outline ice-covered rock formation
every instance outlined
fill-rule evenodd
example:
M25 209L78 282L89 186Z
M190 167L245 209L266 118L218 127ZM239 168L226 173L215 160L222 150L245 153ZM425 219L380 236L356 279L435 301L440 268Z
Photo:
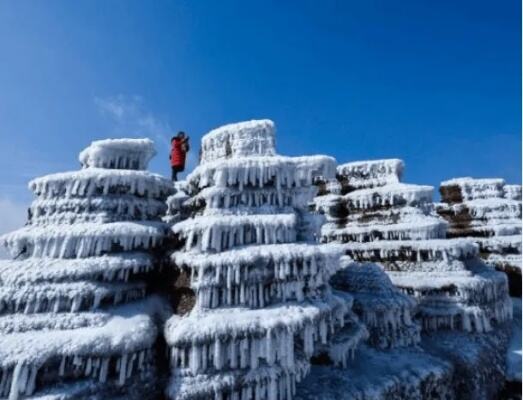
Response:
M146 278L156 267L155 252L169 233L168 226L159 219L165 210L165 200L173 191L171 182L144 170L155 152L152 141L145 139L118 139L97 141L80 153L83 170L49 175L30 181L29 186L36 196L29 210L29 218L25 227L0 238L15 259L0 262L0 398L13 400L20 398L71 399L96 398L154 398L158 389L155 384L155 339L157 335L156 319L165 314L164 305L158 298L147 296Z
M404 166L400 159L348 163L337 168L337 179L326 183L314 201L314 208L327 216L327 222L321 229L322 242L340 245L346 257L342 258L341 268L330 280L337 290L349 292L354 299L354 310L367 325L371 337L345 375L327 367L315 367L311 379L299 388L298 398L305 400L317 398L328 399L347 398L362 399L495 399L504 384L504 352L508 341L507 322L511 317L511 307L505 276L486 265L478 257L478 246L469 239L446 239L447 223L436 215L432 201L432 187L401 183Z
M521 236L522 228L521 220L522 214L521 185L508 185L501 179L483 179L459 178L442 182L440 189L442 201L437 207L437 212L449 222L448 237L473 237L480 247L480 254L487 262L508 275L511 295L521 297L522 240Z
M327 194L316 199L316 207L327 215L329 222L322 227L322 241L345 243L345 254L356 262L377 262L384 268L395 286L418 301L417 316L424 330L454 329L467 331L482 332L491 330L493 325L502 323L511 318L511 304L508 296L506 277L483 264L478 258L478 248L472 241L461 239L446 239L447 223L435 213L432 201L432 187L401 183L400 178L404 167L400 159L348 163L338 167L339 194Z
M271 121L263 120L229 125L214 130L203 137L201 163L187 178L187 188L190 198L177 203L172 199L171 215L179 215L181 208L191 209L193 216L173 225L180 249L172 254L173 265L178 272L175 287L186 292L183 307L174 306L182 315L174 315L167 323L165 334L171 356L172 379L166 394L173 399L292 399L296 383L307 375L312 357L327 358L341 367L351 358L357 345L367 332L351 312L352 298L348 295L341 297L332 294L328 282L338 263L340 253L337 249L297 241L313 236L314 222L306 217L306 208L316 191L311 184L319 177L333 177L335 172L334 159L323 156L299 157L293 158L276 155L274 144L274 126Z

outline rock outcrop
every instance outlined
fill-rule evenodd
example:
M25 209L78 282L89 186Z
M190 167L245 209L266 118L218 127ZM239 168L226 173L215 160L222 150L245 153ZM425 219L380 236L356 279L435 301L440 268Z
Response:
M306 206L317 190L311 184L319 177L333 177L335 172L334 159L324 156L298 157L293 158L277 155L274 146L274 124L269 120L260 120L228 125L209 132L202 140L201 164L187 177L186 189L190 199L178 203L172 198L171 215L183 215L182 207L193 216L172 225L180 247L172 255L173 268L178 271L175 291L192 291L194 302L190 307L175 307L182 315L174 315L167 323L165 335L171 354L171 382L167 391L168 397L174 399L292 399L297 383L308 374L311 358L324 360L343 367L350 361L358 344L367 334L351 310L352 300L351 295L337 296L331 292L328 281L338 264L339 251L303 241L314 236L312 219L306 218Z
M497 269L506 273L509 279L510 294L521 298L521 289L522 241L521 237L522 227L521 220L522 216L521 185L507 185L503 179L483 179L460 178L442 182L440 188L442 202L437 207L437 211L449 224L448 237L469 237L474 239L480 248L480 256L488 263L494 265Z
M155 253L169 234L168 226L159 219L166 209L164 201L173 191L171 182L144 170L155 151L149 139L117 139L94 142L79 155L83 170L45 176L31 181L29 187L37 197L31 205L26 226L0 238L15 259L0 262L0 398L13 400L20 398L73 399L101 398L152 399L157 395L155 342L158 331L157 320L166 314L165 305L159 298L147 296L147 277L157 268Z

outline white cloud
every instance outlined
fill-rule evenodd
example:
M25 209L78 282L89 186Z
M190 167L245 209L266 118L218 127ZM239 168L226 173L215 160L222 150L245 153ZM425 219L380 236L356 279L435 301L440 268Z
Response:
M117 134L137 136L145 136L153 139L163 146L169 146L171 138L174 132L168 121L157 116L147 110L142 97L137 95L130 96L119 94L119 95L103 98L96 97L94 100L96 105L101 113L112 120Z
M27 205L22 203L18 203L6 197L0 197L0 235L12 231L21 227L25 224L27 216ZM8 258L7 253L4 248L0 245L0 259L4 258Z

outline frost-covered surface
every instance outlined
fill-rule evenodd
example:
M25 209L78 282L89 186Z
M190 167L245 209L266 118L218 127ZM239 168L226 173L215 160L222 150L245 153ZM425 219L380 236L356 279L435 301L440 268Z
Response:
M507 353L506 360L507 366L506 379L509 381L521 382L522 376L522 315L521 298L512 298L513 306L513 312L514 318L512 323L512 327L510 343Z
M182 216L184 208L190 209L192 216L173 225L179 249L170 256L177 275L176 285L181 302L193 293L194 308L186 307L184 315L175 315L169 320L165 330L165 337L170 350L172 377L167 392L168 397L175 399L229 398L238 400L257 399L292 399L298 382L309 372L311 357L327 357L335 364L345 367L353 356L358 343L368 334L351 311L352 297L332 295L328 282L342 253L339 246L320 246L306 242L295 243L299 238L314 237L315 220L307 217L306 207L316 192L311 187L315 179L332 179L336 173L334 159L325 156L287 157L276 155L274 148L274 126L271 121L263 120L230 125L212 131L202 139L202 162L187 178L186 192L191 199L170 199L169 214Z
M201 147L202 151L201 162L204 163L221 159L256 156L271 156L275 155L275 130L274 123L269 120L252 120L233 124L229 124L215 129L211 131L202 138Z
M507 273L509 280L511 295L521 297L521 269L522 221L521 185L506 185L502 179L483 179L460 178L442 182L440 189L444 203L440 203L437 208L438 213L449 222L449 236L456 237L471 237L480 245L480 254L488 263L493 265L498 269Z
M345 253L355 261L379 263L387 272L395 285L407 294L413 295L418 302L417 315L424 330L454 329L479 332L488 331L512 317L504 277L478 262L477 256L482 247L467 240L446 239L448 224L433 211L431 187L399 183L403 164L397 160L379 160L375 162L360 162L338 167L338 178L348 192L343 195L326 194L315 199L317 210L327 213L329 222L322 227L322 241L345 243ZM448 187L464 196L474 198L477 214L484 215L495 211L516 214L522 209L511 199L512 204L495 204L485 197L492 193L503 192L503 180L489 180L477 183L467 178L447 182ZM349 184L354 175L363 181L356 185ZM389 181L380 178L384 177L390 177Z
M315 368L315 378L303 384L298 394L305 399L313 398L330 399L344 398L367 399L480 399L495 398L504 382L502 358L507 344L506 326L512 315L512 306L508 294L506 277L481 261L478 256L487 246L502 247L508 242L517 248L515 235L504 237L513 239L503 242L476 243L468 239L447 239L448 223L435 213L432 201L432 187L399 183L404 166L400 160L378 160L351 163L337 167L339 185L329 183L314 201L314 208L325 215L328 222L321 228L322 242L337 243L346 256L339 270L331 280L333 286L354 298L354 309L371 332L367 344L377 349L393 349L382 353L364 346L346 375L327 367ZM504 192L502 180L490 180L477 185L467 179L449 182L448 199L470 198L476 216L499 218L521 214L521 206L514 200L493 201L489 196ZM461 205L453 201L452 205L438 205L460 212ZM514 232L509 223L496 229L507 233ZM475 342L467 345L467 339Z
M34 180L30 185L37 197L30 208L29 220L25 227L0 238L15 259L0 261L0 398L17 399L26 397L44 399L113 398L154 398L156 394L147 383L155 380L155 342L157 334L156 321L166 317L165 304L158 298L147 297L144 277L155 269L156 261L151 252L159 247L169 233L168 226L159 220L165 208L163 201L174 190L168 181L143 170L155 151L149 139L120 139L95 142L79 156L85 169L79 172L56 174Z
M344 399L367 400L391 400L457 399L452 387L453 370L451 364L428 354L417 348L405 348L386 351L380 351L363 345L357 352L355 360L345 371L322 366L314 366L309 377L299 388L296 398L300 400L333 400Z
M337 175L344 191L374 187L397 183L401 180L404 168L404 164L402 160L396 159L385 159L383 160L357 161L339 165L337 168Z
M383 349L417 344L420 340L420 327L412 318L416 302L395 287L379 265L371 264L361 264L352 262L348 257L343 260L340 271L332 277L332 284L334 288L351 294L354 299L354 311L366 325L370 334L368 342L374 347Z
M148 139L107 139L93 142L79 154L79 160L84 168L94 167L98 168L121 169L129 169L142 170L146 169L149 161L156 153L152 140Z

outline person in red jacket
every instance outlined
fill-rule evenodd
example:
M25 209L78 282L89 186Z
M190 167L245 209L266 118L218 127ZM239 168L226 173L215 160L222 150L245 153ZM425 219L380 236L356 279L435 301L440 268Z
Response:
M189 139L183 131L179 131L177 135L171 139L171 149L169 158L170 160L172 171L172 180L177 182L177 173L184 171L185 167L186 155L189 150Z

